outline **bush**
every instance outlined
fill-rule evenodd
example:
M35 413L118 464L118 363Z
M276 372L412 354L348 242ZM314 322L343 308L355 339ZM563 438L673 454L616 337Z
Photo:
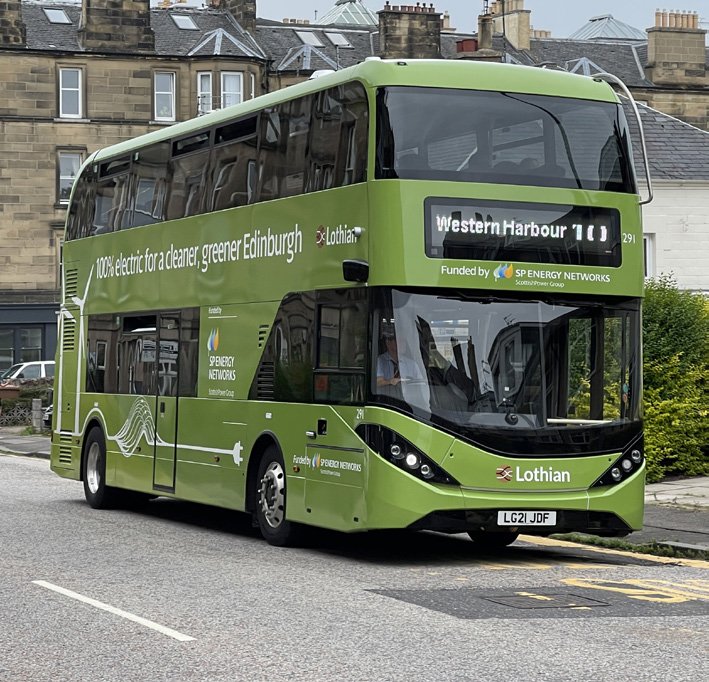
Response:
M665 276L647 283L643 317L645 440L649 482L658 481L668 474L691 475L709 474L709 302L700 295L680 290L672 278Z

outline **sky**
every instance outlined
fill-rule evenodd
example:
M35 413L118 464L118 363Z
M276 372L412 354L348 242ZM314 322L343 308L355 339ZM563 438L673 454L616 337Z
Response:
M524 7L531 10L531 22L534 29L552 30L552 37L565 38L582 26L593 16L612 14L616 19L642 30L654 25L654 15L656 8L671 8L656 0L548 0L525 0ZM335 4L335 0L257 0L257 16L280 21L284 18L314 19L314 11L318 10L318 16L322 16ZM450 12L452 26L463 32L477 32L477 17L483 6L483 0L426 0L433 3L438 12ZM688 0L680 5L683 10L699 12L702 19L709 21L709 7L706 0ZM383 8L386 0L364 0L363 4L375 12ZM403 4L416 5L416 0L390 0L390 5Z

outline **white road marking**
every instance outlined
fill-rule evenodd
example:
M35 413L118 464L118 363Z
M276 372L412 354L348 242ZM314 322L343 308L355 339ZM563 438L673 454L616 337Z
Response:
M122 617L155 630L163 634L183 642L195 640L194 638L183 634L171 629L141 617L122 610L77 593L53 584L42 580L33 581L33 583L90 605L108 612Z

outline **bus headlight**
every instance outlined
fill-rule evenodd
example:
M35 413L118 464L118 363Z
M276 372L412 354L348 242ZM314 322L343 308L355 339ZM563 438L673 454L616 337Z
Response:
M413 452L408 452L405 458L405 465L411 469L414 469L418 467L420 460L417 454Z
M421 480L432 483L442 483L452 485L460 485L457 481L418 448L406 439L386 427L374 424L359 424L356 429L358 436L376 453L389 462L403 471Z
M642 453L643 441L641 437L617 459L591 487L596 487L613 485L621 482L638 471L644 463L644 457Z

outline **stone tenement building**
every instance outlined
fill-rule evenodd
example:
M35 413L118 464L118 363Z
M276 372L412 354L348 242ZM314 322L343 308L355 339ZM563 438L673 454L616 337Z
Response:
M52 357L55 352L61 246L68 198L75 174L86 156L99 148L303 80L316 70L344 68L371 56L402 58L479 58L563 69L587 75L606 70L620 76L643 102L705 130L709 129L709 85L704 31L698 28L692 15L657 16L647 35L604 16L590 21L583 35L559 41L531 28L530 13L520 0L506 0L504 37L500 3L494 3L480 33L460 34L431 4L389 5L375 13L357 0L333 0L333 8L313 24L304 19L257 20L257 0L206 0L201 8L187 7L179 0L172 6L151 8L149 0L86 0L70 3L29 0L0 0L0 317L0 370L17 361Z

